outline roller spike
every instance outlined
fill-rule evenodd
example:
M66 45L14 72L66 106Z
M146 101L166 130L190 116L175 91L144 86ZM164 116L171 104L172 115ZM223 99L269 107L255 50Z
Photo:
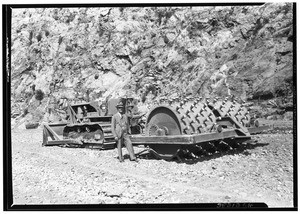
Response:
M228 146L229 146L226 142L222 141L220 141L220 145L221 144Z
M211 121L212 123L213 121L212 116L214 115L211 113L208 115L208 117Z
M203 132L201 131L202 125L199 125L197 129L198 132L201 133Z
M201 149L202 149L202 147L198 145L195 145L196 148Z
M192 129L193 133L192 134L196 132L196 131L193 125L192 126L192 122L191 121L190 126Z
M202 154L207 152L206 151L206 150L202 148L204 147L200 146L196 145L198 146L196 146L198 150L198 153Z
M188 125L184 128L187 130L190 130L189 126Z
M188 154L188 153L187 149L183 149L182 151L184 155Z
M190 111L193 112L194 112L193 109L195 107L193 103L190 107Z
M201 108L199 113L203 116L202 112L204 111L204 108Z
M181 118L182 123L185 125L186 125L186 123L184 119L185 119L185 118L184 114Z
M200 158L192 152L190 153L193 158Z
M183 130L184 135L185 134L187 134L187 129L185 127Z
M215 150L216 146L212 143L210 142L207 144L211 146L211 148L214 148Z
M190 112L188 109L185 113L187 117L191 118L189 114Z
M246 122L245 124L244 120L241 120L242 125L245 126L246 126Z

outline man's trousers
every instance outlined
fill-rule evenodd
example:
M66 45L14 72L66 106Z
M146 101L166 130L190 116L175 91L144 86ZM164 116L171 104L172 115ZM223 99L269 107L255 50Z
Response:
M130 160L135 160L136 158L134 154L134 152L133 148L132 143L128 135L127 134L123 134L123 135L120 139L119 137L117 144L119 160L121 160L119 161L123 160L122 150L122 146L123 142L126 147L130 157Z

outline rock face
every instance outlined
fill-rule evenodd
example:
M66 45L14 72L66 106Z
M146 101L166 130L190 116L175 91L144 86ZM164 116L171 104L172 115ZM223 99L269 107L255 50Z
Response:
M108 96L119 96L128 95L139 97L143 103L151 103L154 99L165 96L226 96L230 95L249 100L263 100L276 99L285 104L292 101L293 74L293 8L291 3L269 3L260 6L196 7L151 7L75 8L51 8L13 9L12 14L12 58L11 65L13 114L26 116L29 112L38 121L42 120L52 98L58 102L60 98L74 99L79 96L83 96L88 100L104 99ZM44 94L43 100L37 100L34 95L39 88Z

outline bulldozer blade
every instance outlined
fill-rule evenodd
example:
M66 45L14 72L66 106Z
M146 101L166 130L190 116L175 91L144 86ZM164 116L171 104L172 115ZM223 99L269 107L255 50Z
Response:
M52 144L49 142L52 141L53 141L54 144L59 145L57 144L59 141L63 141L63 129L66 125L65 123L59 124L59 123L57 124L50 124L52 125L47 124L43 124L43 141L42 145L44 146ZM51 138L50 140L48 139Z

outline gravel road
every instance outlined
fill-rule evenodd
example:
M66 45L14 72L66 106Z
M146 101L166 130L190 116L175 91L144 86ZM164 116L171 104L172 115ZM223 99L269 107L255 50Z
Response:
M119 163L116 149L103 151L79 148L47 147L42 147L42 128L30 130L18 129L12 130L12 160L13 182L13 196L14 204L120 204L155 203L193 203L264 202L270 207L293 207L293 136L290 131L285 132L256 135L257 144L242 151L191 163L192 162L179 163L175 161L168 161L152 159L139 159L139 163L131 162L126 158L124 163ZM135 147L135 152L141 151L143 148Z

